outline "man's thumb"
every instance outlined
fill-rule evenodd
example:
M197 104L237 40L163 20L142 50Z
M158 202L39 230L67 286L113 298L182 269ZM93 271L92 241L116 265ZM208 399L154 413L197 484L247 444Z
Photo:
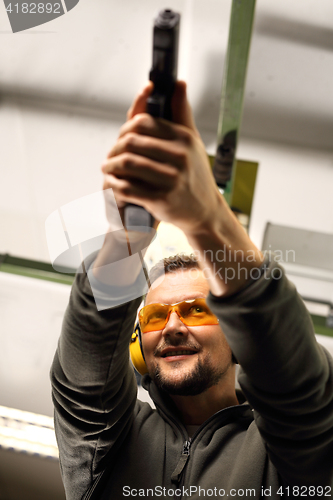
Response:
M176 81L174 93L172 99L172 121L179 124L183 125L189 128L198 133L195 123L191 107L187 99L186 86L186 82L182 81Z
M143 89L135 98L132 104L127 113L127 119L129 120L131 119L137 114L146 112L147 99L151 93L153 89L153 84L152 82L148 82L146 86Z

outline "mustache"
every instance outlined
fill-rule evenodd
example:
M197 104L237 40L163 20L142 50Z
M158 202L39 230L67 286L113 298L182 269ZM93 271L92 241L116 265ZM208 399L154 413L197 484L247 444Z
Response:
M172 340L167 341L163 341L163 343L157 346L153 353L154 356L159 356L164 349L170 347L177 347L181 346L183 350L187 349L199 351L201 346L197 344L190 342L186 342L186 343L181 339L178 340L180 341L170 341Z

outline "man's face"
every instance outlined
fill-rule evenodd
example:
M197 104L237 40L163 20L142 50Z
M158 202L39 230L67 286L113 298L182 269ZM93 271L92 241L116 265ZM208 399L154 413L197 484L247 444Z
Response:
M142 333L142 343L146 363L150 376L160 388L173 395L196 395L221 382L224 376L232 365L232 352L219 325L186 326L182 322L176 312L172 312L166 325L163 330ZM197 269L178 271L171 273L167 273L161 283L155 288L149 291L146 298L146 305L155 303L174 304L186 300L197 298L205 298L209 291L209 287L201 270Z

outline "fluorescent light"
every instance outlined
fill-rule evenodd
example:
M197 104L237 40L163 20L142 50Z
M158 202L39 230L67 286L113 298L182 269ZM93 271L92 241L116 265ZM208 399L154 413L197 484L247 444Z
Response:
M19 452L23 452L40 456L46 458L58 459L59 455L54 430L54 425L53 418L47 416L24 411L8 407L0 406L0 448L13 450Z

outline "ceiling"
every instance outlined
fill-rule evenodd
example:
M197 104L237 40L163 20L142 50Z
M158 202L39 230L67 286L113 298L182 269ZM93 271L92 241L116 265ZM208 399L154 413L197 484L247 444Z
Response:
M188 81L189 93L199 127L205 131L208 142L214 137L217 125L223 64L226 51L231 0L188 0L163 2L159 0L127 0L121 3L111 0L80 0L77 6L65 15L51 22L26 31L12 34L4 7L0 12L0 98L7 100L20 98L26 105L47 109L51 107L88 115L97 115L104 119L123 117L133 97L146 81L150 65L152 20L158 10L167 6L181 12L182 18L179 76ZM333 2L329 0L257 0L256 13L245 96L242 132L243 137L275 141L322 149L332 149L333 125Z

